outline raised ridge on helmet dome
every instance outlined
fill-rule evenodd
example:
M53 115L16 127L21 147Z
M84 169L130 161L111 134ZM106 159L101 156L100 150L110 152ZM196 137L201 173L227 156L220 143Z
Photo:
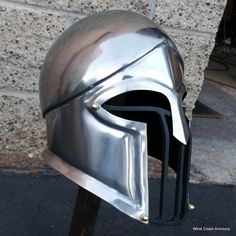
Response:
M41 72L40 81L40 96L41 108L43 112L49 108L56 105L77 94L85 90L95 83L101 80L119 70L119 69L144 55L167 38L166 34L154 23L143 15L137 13L126 11L107 11L89 16L75 23L64 32L51 47L47 55ZM149 30L154 28L155 31Z

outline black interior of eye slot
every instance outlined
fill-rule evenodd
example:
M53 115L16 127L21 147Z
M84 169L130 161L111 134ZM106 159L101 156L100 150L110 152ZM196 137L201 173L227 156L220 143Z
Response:
M180 143L172 135L172 123L170 109L170 105L168 99L162 94L155 92L140 90L138 91L133 91L124 93L114 97L102 105L104 109L117 116L125 119L138 121L142 122L147 123L148 152L148 156L149 155L158 159L162 160L163 156L164 148L167 143L164 137L163 138L164 128L160 116L164 113L160 114L155 110L151 108L155 107L164 109L168 115L164 115L168 126L167 131L169 135L169 139L170 143L169 148L169 166L171 166L175 171L177 167L177 160L179 147ZM125 107L140 107L140 109L145 108L144 110L139 111L129 110L125 109ZM121 109L114 109L114 107L118 107Z

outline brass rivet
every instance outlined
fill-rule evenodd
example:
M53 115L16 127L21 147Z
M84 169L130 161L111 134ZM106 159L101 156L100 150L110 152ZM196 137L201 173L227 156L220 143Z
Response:
M143 215L140 216L141 221L146 222L148 222L149 219L148 216L143 214Z
M188 206L189 211L190 210L194 210L195 208L195 206L194 205L189 203Z
M94 102L91 106L91 108L95 111L99 110L100 107L99 104L95 103Z

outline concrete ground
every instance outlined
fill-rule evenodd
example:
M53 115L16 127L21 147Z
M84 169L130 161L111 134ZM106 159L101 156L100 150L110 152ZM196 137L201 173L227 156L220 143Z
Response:
M191 181L195 183L201 182L202 183L212 183L236 185L236 107L236 89L230 88L211 81L205 80L202 91L198 100L218 112L224 115L223 119L193 118L192 124L193 142L192 162L191 171ZM236 77L235 82L236 84Z

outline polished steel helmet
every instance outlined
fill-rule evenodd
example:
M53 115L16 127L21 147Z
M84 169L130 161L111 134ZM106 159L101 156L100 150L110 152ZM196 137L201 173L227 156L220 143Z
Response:
M171 220L183 217L186 207L188 174L185 169L189 166L189 152L190 134L187 122L183 112L182 101L186 91L183 82L183 62L177 49L166 33L146 17L136 13L125 11L108 11L89 16L74 24L61 35L50 49L45 60L41 73L40 82L40 96L41 108L47 124L48 151L47 160L50 165L75 182L79 185L103 199L128 215L143 222L147 223L149 214L148 173L148 154L162 161L162 176L159 188L164 192L168 176L167 169L169 164L177 172L175 205L174 209L174 216L169 219L163 219L163 213L165 196L160 194L160 213L157 217L160 221Z

